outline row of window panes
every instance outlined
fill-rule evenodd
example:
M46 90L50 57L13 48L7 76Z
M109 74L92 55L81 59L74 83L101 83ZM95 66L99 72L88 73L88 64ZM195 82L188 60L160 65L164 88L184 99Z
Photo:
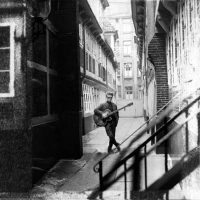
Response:
M98 63L86 50L85 64L86 70L89 70L87 71L94 73L92 74L97 74L99 77L103 79L103 81L106 81L106 70L104 66L100 63ZM81 46L80 49L80 66L83 67L84 65L84 52ZM114 80L112 77L111 77L112 81L111 79L111 85ZM98 71L96 71L96 67L98 64ZM111 74L109 71L108 74Z
M83 91L83 100L84 112L87 113L92 113L97 106L99 105L100 97L99 90L92 86L86 85L88 84L84 84L82 85Z
M86 35L86 51L85 64L86 70L87 70L95 74L99 73L98 74L98 76L102 78L104 82L105 80L106 82L106 68L105 70L106 62L106 56L100 45L97 42L91 34L89 30L87 28L85 29ZM84 64L84 60L83 41L83 27L81 23L79 25L79 29L80 47L80 64L82 68ZM98 69L96 72L96 68L98 64Z
M10 81L10 26L1 26L0 29L0 93L10 93L10 87L9 89Z
M84 35L83 33L85 30L85 39L86 49L89 53L90 55L91 53L92 57L96 58L96 60L104 65L106 65L106 55L101 47L101 45L99 45L97 41L93 36L89 29L86 26L84 30L83 26L81 22L79 25L79 41L82 46L84 45L83 42L84 44L83 35Z
M123 52L124 56L130 56L132 52L132 50L131 41L123 41Z
M133 74L132 63L124 63L124 76L125 78L129 78L133 76Z
M178 5L178 12L177 19L174 18L171 25L169 35L167 39L167 51L168 59L167 57L168 63L169 81L170 85L176 85L182 81L183 77L183 69L182 71L183 66L188 70L190 63L192 47L199 41L200 35L199 37L200 19L200 13L198 12L199 8L199 2L198 0L186 1L187 0L180 2Z
M57 112L57 108L58 104L57 100L58 84L57 72L55 71L58 69L57 60L58 62L58 57L56 56L56 49L58 45L58 38L56 38L49 30L47 36L47 32L48 31L44 32L42 36L37 38L33 41L33 46L37 47L39 40L42 45L43 52L47 52L46 54L48 54L47 49L49 52L49 66L45 65L42 65L42 60L41 60L36 55L32 58L34 63L31 69L32 73L32 81L31 79L32 87L32 117L47 116L45 115L56 114ZM36 49L33 49L33 55L37 50L38 52L38 48L34 48ZM48 50L47 48L47 39L48 38L49 44L49 48ZM52 69L47 70L46 67L50 68ZM53 52L53 48L54 50L55 52ZM40 50L39 52L42 54Z

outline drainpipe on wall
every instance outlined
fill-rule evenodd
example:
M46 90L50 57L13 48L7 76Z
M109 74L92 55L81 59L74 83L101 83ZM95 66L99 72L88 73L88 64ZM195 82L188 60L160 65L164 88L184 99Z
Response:
M83 59L83 75L81 79L81 86L83 86L83 82L85 78L86 74L85 59L86 53L85 42L86 44L85 40L86 42L85 35L85 23L83 23L83 50L84 54ZM83 89L82 87L81 93L81 97L82 105L81 109L83 114L82 123L82 128L83 134L85 134L85 130L84 117L84 104L83 95L84 97L83 93Z
M144 65L145 81L145 87L144 96L145 94L144 99L145 97L144 103L147 105L144 105L146 109L146 116L144 116L144 117L148 116L146 117L150 117L148 115L148 93L147 84L148 86L147 79L147 67L148 69L147 60L147 52L148 54L146 39L146 3L145 5L144 20Z
M115 89L115 93L116 103L117 101L118 94L117 81L117 68L115 68L115 86L114 84ZM117 67L118 67L118 66L117 65Z
M83 23L83 50L84 54L83 63L84 61L83 68L83 72L82 83L85 78L86 74L85 60L86 52L85 43L86 45L85 31L85 23Z

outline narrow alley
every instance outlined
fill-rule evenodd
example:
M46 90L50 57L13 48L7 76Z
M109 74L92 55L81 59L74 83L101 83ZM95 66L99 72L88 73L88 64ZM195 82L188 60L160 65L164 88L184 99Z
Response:
M37 199L47 200L84 199L115 199L152 200L151 192L154 200L173 200L178 199L200 200L200 66L199 62L200 52L200 0L12 0L0 0L0 188L0 198Z
M58 198L62 199L63 197L68 198L72 198L73 195L84 195L88 192L94 190L99 184L99 180L98 173L94 172L93 168L97 161L105 155L107 154L108 138L105 131L105 127L101 127L92 131L83 137L83 149L84 153L82 158L77 160L61 160L50 170L39 184L35 186L33 190L33 194L37 196L41 196L47 199L54 199ZM139 127L144 123L144 117L130 117L130 112L127 108L125 111L120 112L120 116L119 123L116 130L116 140L120 143L126 139ZM106 161L105 168L109 168L113 161L119 156L119 151L114 153L110 154ZM146 134L141 140L134 144L132 148L134 148L148 137ZM123 150L134 135L121 145L122 149ZM111 190L117 191L120 187L119 185ZM62 197L60 196L65 195Z
M107 154L108 139L104 127L100 127L83 136L83 156L81 159L73 160L64 159L59 161L42 179L38 184L36 184L32 191L32 197L39 197L46 200L76 199L87 199L90 194L97 188L99 187L99 174L94 172L94 166L101 158ZM122 150L126 148L131 140L138 135L139 131L135 131L141 126L141 131L146 126L142 127L145 118L141 117L133 117L130 109L134 110L134 106L120 112L120 117L116 132L116 140L123 144L121 146ZM164 165L164 154L157 154L153 152L147 161L152 164L148 166L148 186L158 178L162 176L165 172ZM113 184L109 189L104 192L100 198L113 199L124 199L124 185L125 181L123 176L118 181ZM120 156L120 152L114 151L104 161L104 173L110 169L113 164ZM178 185L171 191L170 195L171 199L180 199L182 196L180 186ZM131 195L132 185L133 178L132 171L127 173L127 186L128 194ZM130 151L137 147L150 136L149 134L145 134L140 139L133 143L134 144L130 147ZM114 174L112 178L114 179L120 174L123 169L119 168ZM142 187L144 188L144 171L142 170ZM172 165L171 160L168 160L168 166ZM144 163L142 163L142 169L144 169ZM130 161L126 164L131 165ZM119 102L120 106L123 102ZM133 132L134 134L130 137ZM146 147L150 148L151 146Z

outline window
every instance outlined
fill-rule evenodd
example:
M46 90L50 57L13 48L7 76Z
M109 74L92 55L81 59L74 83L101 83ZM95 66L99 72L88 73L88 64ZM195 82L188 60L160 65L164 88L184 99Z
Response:
M88 70L89 61L88 57L88 53L86 51L85 54L85 69Z
M32 106L32 116L34 117L47 115L48 114L47 105L47 74L45 68L47 67L43 67L38 65L38 67L36 68L32 68L32 86L33 90L32 95L33 95Z
M118 95L118 97L121 98L122 97L121 92L121 86L119 84L117 87Z
M121 75L120 64L118 61L117 66L117 76L120 76Z
M82 85L83 97L83 108L85 113L92 113L95 108L99 105L100 97L99 90L94 87L90 86L86 84L84 84Z
M128 23L124 23L123 26L123 33L130 33L132 31L132 27L130 26L133 24Z
M47 64L47 56L46 49L47 45L46 36L46 26L38 21L35 21L33 18L32 20L32 24L34 32L33 41L33 49L32 47L33 58L34 62L38 63L44 66L48 65ZM54 52L55 54L55 49Z
M103 67L102 71L103 69L103 77L102 77L104 82L105 80L106 82L106 71L104 67Z
M8 24L0 24L0 97L13 97L14 95L14 25Z
M81 22L79 25L79 42L82 46L83 44L83 34L84 28L83 30L83 25Z
M170 28L170 31L167 37L167 53L168 71L168 75L169 85L172 87L180 86L187 89L188 85L189 85L188 81L198 79L200 78L195 76L194 70L198 70L198 60L194 59L198 58L199 52L199 28L200 21L198 20L199 8L199 0L187 1L180 1L178 5L178 13L177 18L173 18ZM195 54L195 48L198 51Z
M82 47L79 47L80 51L79 54L80 52L80 66L83 67L84 67L84 51Z
M127 78L131 78L132 76L132 63L124 63L124 77Z
M123 50L124 56L130 56L131 54L131 41L124 41L123 44Z
M117 72L117 76L120 76L121 75L120 66L118 64Z
M91 73L93 68L92 64L93 64L91 55L89 55L89 70Z
M44 123L50 120L55 121L57 120L57 115L56 117L57 111L58 101L57 96L58 98L58 76L57 72L58 68L58 57L56 54L56 49L58 46L58 38L46 29L42 36L35 38L34 43L38 44L39 41L43 46L46 56L48 60L46 65L41 65L41 61L42 57L37 57L33 56L32 61L28 61L28 65L31 69L32 81L31 79L32 87L32 122L33 126L42 123Z
M133 90L132 86L125 86L126 95L125 96L126 99L133 99Z
M96 66L95 59L94 58L92 59L93 63L93 70L92 70L95 75L96 72L95 68Z
M98 63L98 76L101 77L101 63Z

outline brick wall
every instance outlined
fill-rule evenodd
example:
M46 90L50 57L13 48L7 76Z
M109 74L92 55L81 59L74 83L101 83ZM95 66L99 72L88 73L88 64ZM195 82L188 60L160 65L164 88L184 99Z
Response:
M167 66L166 56L165 41L165 34L162 34L159 33L155 34L152 40L149 45L148 52L151 57L155 67L156 76L157 88L157 111L169 101L169 92L168 85Z

